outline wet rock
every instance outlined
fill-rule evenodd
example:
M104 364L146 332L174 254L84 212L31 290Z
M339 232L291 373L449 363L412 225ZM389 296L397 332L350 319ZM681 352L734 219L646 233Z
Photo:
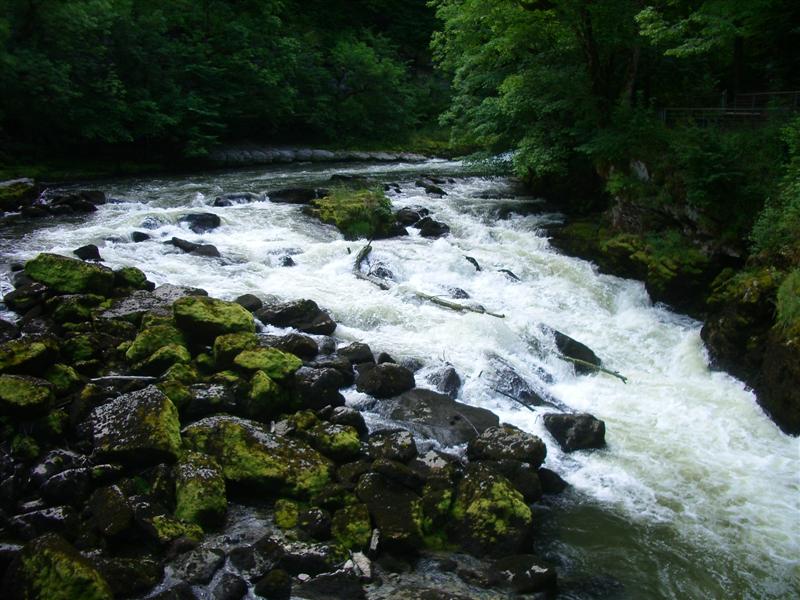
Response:
M64 503L74 506L81 506L91 491L92 485L92 469L85 467L65 470L49 478L40 488L39 492L44 499L53 504Z
M371 348L366 344L358 342L354 342L337 350L337 354L348 359L352 364L373 363L375 362Z
M295 204L307 204L316 199L324 197L328 195L328 190L320 188L287 188L267 192L268 199L272 202Z
M300 582L293 587L293 593L299 597L309 600L356 600L366 598L365 593L358 577L349 571L341 570L331 573L325 573Z
M485 374L487 381L491 384L493 389L504 396L510 397L521 402L521 403L536 406L544 405L546 402L539 393L534 390L528 381L516 372L513 367L497 356L490 356L490 367Z
M115 281L115 287L122 288L126 290L146 290L151 291L155 289L155 284L147 280L146 276L143 271L135 267L124 267L114 271Z
M291 596L292 586L292 581L288 573L282 569L273 569L257 582L254 588L254 593L258 596L274 600L289 600Z
M52 385L46 380L23 375L1 375L0 380L0 414L18 417L32 417L46 414L54 404L55 398Z
M526 594L544 592L555 592L557 587L557 577L556 572L553 568L542 563L536 556L524 554L505 557L494 561L488 572L490 584L508 589L518 594Z
M56 449L47 453L31 471L30 476L31 483L36 486L40 486L46 481L55 475L69 469L73 469L88 466L89 461L85 456L73 451L62 449Z
M379 431L372 434L369 439L369 455L373 460L382 459L394 460L402 462L408 462L418 455L417 447L413 437L408 431L398 430L392 431Z
M197 596L194 592L191 585L185 582L180 582L170 587L169 587L158 593L148 597L148 600L198 600Z
M54 254L43 253L26 263L25 271L28 276L57 292L64 293L94 293L105 296L111 293L114 282L113 271L106 267Z
M372 528L370 515L367 504L355 503L338 510L333 514L331 525L331 534L338 544L350 550L360 550L368 547L372 534Z
M99 459L115 461L136 465L154 464L165 461L174 462L181 450L180 428L177 410L171 401L153 385L142 390L126 394L95 409L91 416L95 454Z
M18 515L10 519L8 523L9 528L16 538L28 541L49 533L57 533L72 540L78 532L79 518L75 510L68 506L57 506L55 507L38 509Z
M178 224L186 224L190 230L196 233L201 234L215 229L221 225L221 220L218 215L211 213L195 213L182 216L178 220Z
M438 391L443 393L451 398L455 400L457 397L462 385L462 380L453 366L448 365L432 373L428 377L428 381L435 386Z
M385 363L360 373L356 378L356 387L358 391L368 394L376 398L390 398L414 388L415 382L413 372L399 365L390 363Z
M427 194L432 195L440 196L447 195L445 191L430 179L420 179L415 181L415 186L423 188Z
M280 256L277 262L278 266L285 267L291 267L296 266L295 261L289 256Z
M569 484L559 475L555 471L542 467L538 469L538 476L541 484L542 490L544 494L557 494L562 492Z
M470 294L461 288L455 287L448 288L448 292L451 298L456 299L470 299Z
M419 492L424 484L424 479L417 471L413 470L404 464L397 461L380 458L374 461L371 467L371 471L379 474L390 480L414 491Z
M257 194L252 192L241 192L237 193L230 193L215 197L213 204L216 207L226 207L241 204L263 201L265 197L261 194Z
M302 437L308 441L312 446L324 455L338 462L345 462L357 458L361 453L361 446L358 433L353 427L324 422L319 422L304 432Z
M87 600L111 600L113 596L110 586L90 561L85 558L71 545L58 535L48 534L27 543L7 571L3 586L3 596L9 600L43 600L53 598L79 598Z
M99 315L104 319L122 319L137 324L141 321L144 314L149 313L160 316L172 316L172 303L181 298L191 296L205 296L208 294L203 289L167 284L156 287L152 292L144 290L135 291L130 295L115 302L110 308Z
M420 388L415 388L395 398L382 401L376 408L379 413L393 420L402 422L404 426L424 437L431 437L446 446L461 444L471 440L486 429L497 425L500 419L490 411L457 402L448 396Z
M441 222L435 220L430 217L425 217L412 226L420 230L420 236L428 238L437 238L446 235L450 232L449 226Z
M234 302L241 305L247 310L252 313L256 312L263 307L263 302L256 296L252 294L243 294L235 299Z
M282 490L293 495L306 495L319 491L328 483L332 470L332 464L315 450L298 440L273 435L263 426L255 422L224 415L206 418L186 427L183 432L186 447L209 455L216 459L227 481L254 486L262 490L273 493Z
M138 243L146 241L152 238L150 235L143 232L138 231L134 231L131 235L131 239L134 243Z
M45 285L35 282L22 284L4 296L3 301L7 306L18 313L23 314L40 305L44 302L48 295L48 289Z
M354 428L357 432L359 436L365 435L368 430L363 415L358 411L352 408L344 406L334 407L328 418L331 422L340 425L346 425Z
M507 460L513 460L527 463L538 469L546 457L546 447L543 441L536 436L523 431L511 425L503 425L487 429L469 443L467 450L467 456L472 460L492 460L496 461Z
M300 334L291 333L284 336L280 336L265 338L261 337L261 343L276 348L294 355L304 360L313 360L319 353L319 347L316 341L311 337Z
M93 244L82 246L72 252L79 258L84 261L100 261L103 259L100 255L99 250L97 246Z
M319 369L307 367L302 367L295 372L290 387L292 397L300 407L318 410L328 406L339 407L344 406L345 401L339 390L347 384L339 371L329 368Z
M98 532L107 537L117 536L128 530L133 523L133 510L126 497L117 485L97 489L89 499L88 506L91 516L91 522Z
M601 366L602 362L597 356L589 347L566 335L556 330L552 330L557 348L562 355L566 357L581 361L590 365ZM575 373L582 374L587 374L595 372L590 366L579 364L575 364Z
M200 584L206 584L210 582L216 572L223 564L225 560L225 554L221 549L199 547L183 555L171 565L173 570L174 577L179 580L193 585Z
M507 459L501 460L482 460L479 464L507 478L511 483L523 496L526 502L532 503L541 499L543 492L542 485L539 479L537 469L528 463L520 461Z
M39 185L33 179L27 178L17 178L19 179L6 180L0 182L0 211L12 211L22 206L24 206L34 201L39 195L41 190Z
M158 561L146 557L126 558L117 557L111 558L98 557L94 560L98 570L108 583L115 598L120 597L130 597L147 592L161 581L164 569Z
M181 415L184 422L196 420L212 414L228 412L233 412L237 405L233 390L223 385L217 384L195 384L188 388L191 397L185 407L181 407Z
M233 360L234 367L247 372L261 371L274 381L281 381L289 379L302 365L302 361L297 357L274 348L260 347L241 351Z
M269 304L255 313L256 317L263 322L278 327L292 327L304 333L323 335L329 335L333 333L337 324L332 320L329 314L323 310L312 300L298 300L284 303Z
M521 493L517 491L508 479L479 464L468 465L464 478L458 483L455 500L451 512L451 533L467 551L477 555L491 554L500 556L516 552L529 532L532 521L532 514Z
M377 358L377 364L392 363L397 364L397 361L389 354L385 352L380 352Z
M210 244L197 244L174 236L168 243L176 247L185 252L193 255L209 257L221 257L221 255L216 247Z
M315 360L308 363L306 366L316 369L325 369L330 368L336 370L342 376L345 388L351 385L355 382L355 375L350 361L343 357L337 356L326 356L324 357L319 357Z
M299 512L297 526L302 533L312 539L322 541L330 539L331 535L331 516L328 511L315 507L313 507Z
M240 305L232 302L228 302L205 296L189 296L178 299L173 305L174 318L178 326L189 338L201 343L211 343L217 336L231 333L255 331L255 324L252 315Z
M247 594L248 587L246 581L242 578L234 573L226 572L219 579L210 589L210 595L212 600L239 600ZM268 598L273 597L270 595L264 595Z
M581 449L590 449L603 448L605 444L605 423L589 414L562 414L550 413L543 416L543 422L546 428L556 440L565 452L570 452Z
M382 545L385 550L403 553L415 553L422 546L422 533L418 515L419 495L377 473L367 473L360 479L356 489L357 496L368 508L375 525L380 531Z
M186 452L175 466L175 496L176 502L175 515L178 519L197 524L203 527L211 527L221 524L224 520L227 508L227 502L225 484L222 471L216 461L206 455L194 452Z
M404 226L412 226L424 217L429 215L429 210L422 207L404 207L395 213L395 217L398 223Z

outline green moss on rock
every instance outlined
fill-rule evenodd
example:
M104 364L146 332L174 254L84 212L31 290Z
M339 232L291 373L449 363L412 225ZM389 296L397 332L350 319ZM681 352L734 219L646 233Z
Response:
M91 319L93 310L101 305L105 300L103 297L95 294L74 294L65 296L58 296L52 299L47 302L47 308L51 313L52 319L58 323L80 323Z
M298 370L302 365L302 361L297 357L274 348L259 348L251 350L246 350L240 353L235 357L234 362L235 366L246 371L262 371L273 380L279 381L288 377Z
M36 439L30 436L21 434L16 434L11 440L11 455L21 462L32 462L40 455L41 451L40 447Z
M176 503L175 516L180 520L206 527L212 527L221 524L224 520L227 508L226 488L221 468L211 457L197 452L186 452L175 467L175 491Z
M65 395L79 388L82 382L80 375L70 366L62 364L56 364L48 368L44 373L44 378L51 383L56 394L59 396Z
M161 374L166 370L176 365L191 363L191 355L186 347L176 344L169 344L158 349L150 356L146 359L134 365L134 370L143 373L157 375Z
M183 429L184 444L189 449L205 453L215 458L220 465L226 480L256 487L270 493L287 493L293 496L307 496L319 492L328 484L332 470L332 464L316 451L301 441L277 436L270 433L267 428L258 423L226 415L218 415L203 419Z
M371 539L372 529L369 511L366 505L361 503L357 503L338 510L333 514L331 528L332 536L337 543L350 550L359 550L367 547Z
M0 373L24 373L37 374L54 363L58 355L59 350L57 342L53 339L48 337L36 337L32 336L8 341L0 345Z
M167 544L179 538L185 538L199 542L203 536L203 529L198 525L181 521L171 516L164 514L149 518L144 518L142 523L145 529L161 544Z
M48 381L28 376L14 375L1 375L0 380L0 413L15 416L33 416L46 413L52 406L55 400L53 392L53 387Z
M275 523L280 529L287 530L297 527L299 518L300 510L298 503L287 499L278 499L274 506L274 517Z
M258 338L255 333L245 332L240 333L226 334L217 337L214 342L213 349L214 360L217 368L227 368L231 366L235 357L243 351L255 348L258 344Z
M35 539L24 546L20 554L11 566L5 580L5 597L11 600L111 600L113 596L109 585L92 564L64 539L55 534L48 534Z
M147 279L143 271L135 267L124 267L114 271L115 286L128 289L137 290L142 290L151 289L153 286Z
M240 405L243 416L261 421L267 421L288 408L289 395L263 371L257 371L251 379L249 392Z
M334 191L326 197L313 201L313 214L326 223L336 226L347 239L372 238L379 238L388 234L395 221L390 200L385 195L382 190L375 189L357 190L343 188Z
M312 445L324 455L338 462L345 462L357 458L361 451L361 444L358 433L354 427L324 422L319 422L307 432L306 437Z
M182 333L178 329L171 325L167 324L155 325L142 330L136 337L126 352L126 358L133 363L138 363L150 357L159 349L171 344L185 346L185 339Z
M36 281L42 283L57 292L70 294L93 293L106 296L111 292L114 284L114 274L112 270L100 265L90 263L54 254L44 253L26 263L25 270L26 274Z
M201 378L196 368L192 364L178 363L169 368L163 375L163 379L166 381L176 381L185 384L190 384L197 383Z
M94 357L96 349L95 343L90 335L83 334L73 336L67 339L62 345L62 353L69 363L73 364L83 361L88 361Z
M156 387L165 395L166 395L180 412L193 400L193 395L190 389L181 382L173 379L160 382Z
M255 332L255 324L252 314L240 305L233 302L228 302L205 296L189 296L177 300L173 305L173 312L175 320L179 328L192 338L210 344L217 336L237 332Z

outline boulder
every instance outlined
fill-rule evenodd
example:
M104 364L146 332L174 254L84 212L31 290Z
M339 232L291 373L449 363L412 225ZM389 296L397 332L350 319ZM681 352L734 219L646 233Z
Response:
M115 485L97 489L91 496L88 502L88 508L91 515L91 524L98 532L104 536L113 538L125 532L132 526L134 514L131 506L119 486Z
M366 598L365 592L357 576L350 571L341 569L330 573L323 573L306 580L302 580L292 587L292 592L296 597L308 600L360 600Z
M275 348L264 348L260 347L242 351L234 358L233 363L236 368L250 372L261 371L274 380L281 381L291 377L302 365L302 361L294 355L283 352Z
M222 256L214 245L208 244L199 244L195 243L175 237L173 237L168 243L187 253L198 256L213 257L217 258Z
M367 548L371 539L372 529L370 515L367 505L356 503L337 510L332 517L331 530L332 536L338 544L350 550L359 550Z
M127 597L143 595L158 584L162 578L164 569L160 562L143 556L132 558L115 557L109 558L99 557L95 559L96 567L109 584L115 598Z
M532 514L521 493L517 491L508 479L488 468L479 464L472 464L467 467L465 475L458 484L455 499L451 511L451 535L458 540L464 549L476 555L506 555L517 551L529 533L532 520Z
M288 395L266 372L258 370L251 379L249 392L238 401L238 413L248 418L267 423L276 416L290 408Z
M294 355L304 360L313 360L319 353L319 347L316 341L312 338L305 335L295 333L291 333L283 336L277 336L261 337L261 344L277 348L283 351Z
M339 407L344 406L345 401L339 390L346 385L345 379L337 370L330 368L321 369L306 367L302 367L295 372L290 384L290 392L296 404L302 408L309 408L313 410L318 410L328 406Z
M230 193L215 197L213 204L216 207L226 207L241 204L263 201L265 197L261 194L257 194L252 192L241 192L237 193Z
M63 505L35 510L26 507L29 511L14 517L8 520L8 529L15 538L28 541L48 533L56 533L73 540L77 534L80 521L77 512L70 506ZM38 503L42 507L45 503Z
M421 207L404 207L395 213L395 217L398 223L404 226L412 226L424 217L429 215L429 210Z
M143 232L138 231L134 231L131 235L131 240L135 243L139 243L151 239L150 235Z
M546 468L542 467L538 469L538 474L543 494L557 494L562 492L569 485L558 473Z
M533 594L543 592L555 592L557 588L557 577L555 569L542 563L536 556L527 554L504 557L494 561L488 571L488 578L491 585L510 590L517 594Z
M17 286L16 289L5 295L3 299L4 303L11 309L21 314L25 313L44 302L48 295L48 287L38 282L29 281Z
M238 304L203 296L188 296L179 299L173 305L174 318L179 328L191 339L201 343L212 343L217 336L230 333L243 332L255 332L255 324L251 313Z
M218 215L211 213L195 213L182 216L178 219L178 223L187 225L189 229L195 233L201 234L215 229L221 225L221 220Z
M243 578L233 573L225 572L210 588L210 596L212 600L241 600L247 593L248 588L247 583ZM273 596L266 595L267 599Z
M312 300L298 300L289 302L268 305L255 312L256 317L264 323L278 327L291 327L305 333L323 335L331 335L336 328L336 324L327 312L323 310Z
M380 530L382 544L384 549L403 553L415 553L422 547L422 538L420 504L420 498L417 494L377 473L367 473L361 477L356 488L356 495L367 507L376 527Z
M353 364L374 363L375 361L371 348L367 344L356 342L354 342L337 350L337 354L348 359Z
M469 443L467 450L467 455L470 460L492 460L496 461L509 460L524 462L530 464L533 468L537 468L543 463L546 456L546 447L543 441L536 436L525 432L508 424L487 429Z
M435 220L430 217L424 217L412 226L419 229L421 237L432 238L437 238L445 235L450 232L449 226L444 223Z
M574 363L576 373L581 374L587 374L595 372L589 365L602 366L602 362L592 350L584 344L556 330L552 330L557 348L561 354L565 357L580 361L589 364Z
M124 267L114 271L115 281L115 287L131 290L146 290L151 291L155 288L155 284L147 280L145 273L136 267Z
M93 244L89 244L78 248L72 252L79 258L84 261L101 261L102 259L97 246Z
M295 204L308 204L313 200L327 196L329 192L325 189L317 188L287 188L267 192L268 199L272 202Z
M447 365L429 375L427 379L431 384L435 386L438 391L443 393L455 400L457 397L462 385L461 379L454 367L450 365Z
M262 308L263 307L263 303L260 298L252 294L243 294L235 299L234 301L242 306L250 312L253 313Z
M603 448L605 444L605 423L589 414L566 414L548 413L543 416L544 425L565 452L570 452L581 449L590 449Z
M356 387L358 391L368 394L376 398L390 398L412 389L416 385L413 373L404 367L391 363L385 363L361 372L356 378Z
M48 336L27 336L22 338L8 341L0 345L0 373L35 374L40 374L55 362L59 352L58 342L53 338Z
M258 423L226 415L218 415L203 419L185 428L183 432L186 447L212 456L219 463L226 481L252 486L267 493L283 492L299 496L306 496L320 491L328 484L332 470L332 464L318 452L299 440L276 436L270 433L267 428Z
M156 325L143 329L136 337L126 351L126 358L133 363L139 363L146 360L159 350L169 345L178 346L185 346L186 342L182 333L174 326L167 324Z
M382 415L399 423L423 437L431 437L444 446L451 446L465 443L473 439L488 428L498 426L499 418L489 410L471 406L455 401L449 396L421 388L415 388L391 399L385 400L377 405L376 410Z
M194 585L205 584L209 583L217 571L221 568L225 561L225 554L221 549L215 548L199 547L181 556L171 565L175 579Z
M215 526L221 524L224 520L227 508L227 500L224 480L221 468L211 457L195 452L186 452L175 466L175 497L176 501L175 516L181 520L197 524L203 527Z
M32 417L46 414L52 407L55 401L55 396L53 392L53 387L48 381L30 376L5 374L0 376L0 414L18 417Z
M170 400L157 388L151 385L141 390L125 394L95 409L91 416L95 455L100 459L136 465L156 464L165 461L174 462L181 451L181 441L178 411Z
M290 600L292 588L292 580L288 573L282 569L273 569L264 575L261 579L257 581L254 587L254 593L259 597L267 598L271 600Z
M25 178L0 181L0 211L13 211L34 201L40 193L40 188L33 179Z
M24 546L20 553L10 566L3 585L4 597L10 600L66 600L77 598L84 600L111 600L113 595L110 587L91 562L85 558L71 545L57 534L48 534L33 540Z
M415 458L418 454L417 446L412 435L408 431L400 430L392 430L388 431L378 431L373 433L370 437L368 442L369 448L369 455L374 460L382 459L393 460L401 462L407 462Z
M203 289L165 284L155 288L152 292L143 290L139 290L115 302L111 308L101 313L100 317L104 319L122 319L137 324L141 321L144 314L149 313L160 316L172 316L172 306L175 301L181 298L191 296L207 296L207 292Z
M221 369L230 368L233 364L234 358L244 350L253 349L258 346L259 338L255 333L249 332L240 332L217 336L213 344L213 352L215 367Z
M25 271L28 276L55 291L61 293L94 293L105 296L109 295L114 285L114 275L112 270L106 267L54 254L43 253L26 263Z

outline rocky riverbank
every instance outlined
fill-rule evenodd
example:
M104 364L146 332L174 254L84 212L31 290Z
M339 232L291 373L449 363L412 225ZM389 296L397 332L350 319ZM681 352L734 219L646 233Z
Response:
M566 484L544 465L547 449L540 438L500 422L491 412L454 401L459 375L445 372L437 381L441 392L418 388L413 369L362 343L340 344L333 335L337 326L329 314L310 299L282 301L245 295L231 303L213 298L200 289L151 284L137 267L110 270L99 263L43 253L15 270L15 289L4 300L21 318L15 323L3 322L0 350L0 408L4 456L0 471L0 569L5 571L3 590L7 598L52 598L55 590L67 590L68 597L239 598L249 593L269 598L449 598L500 597L557 590L555 571L530 552L536 528L531 507L545 494L559 493ZM565 451L603 446L603 424L588 415L551 414L544 423ZM373 399L369 404L406 427L369 431L360 412L346 406L340 390L353 386ZM401 592L391 585L423 564L432 565L453 589L443 591L422 576ZM263 326L285 329L280 335L259 333ZM243 523L259 523L246 535Z
M550 229L551 244L568 254L591 260L607 273L642 280L654 302L663 302L704 322L702 337L708 348L714 367L730 372L756 391L759 404L784 433L800 435L800 369L800 329L795 325L780 323L776 317L781 287L789 283L790 265L757 256L746 257L745 251L722 247L706 234L701 242L697 224L679 226L674 216L653 217L653 210L631 209L626 221L618 216L622 208L616 206L605 213L569 218L565 224ZM646 213L648 217L642 225L641 213ZM786 294L796 297L796 291L787 290ZM640 224L631 227L631 220Z

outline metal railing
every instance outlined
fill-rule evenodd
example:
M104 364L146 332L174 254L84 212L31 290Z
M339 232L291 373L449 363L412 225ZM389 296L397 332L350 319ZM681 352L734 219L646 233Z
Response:
M685 122L692 122L701 126L734 126L751 125L756 126L764 122L771 116L783 113L800 111L800 91L789 91L787 92L766 92L739 94L735 95L731 103L727 102L727 94L722 94L720 106L712 107L672 107L659 109L659 118L667 124L675 124Z

